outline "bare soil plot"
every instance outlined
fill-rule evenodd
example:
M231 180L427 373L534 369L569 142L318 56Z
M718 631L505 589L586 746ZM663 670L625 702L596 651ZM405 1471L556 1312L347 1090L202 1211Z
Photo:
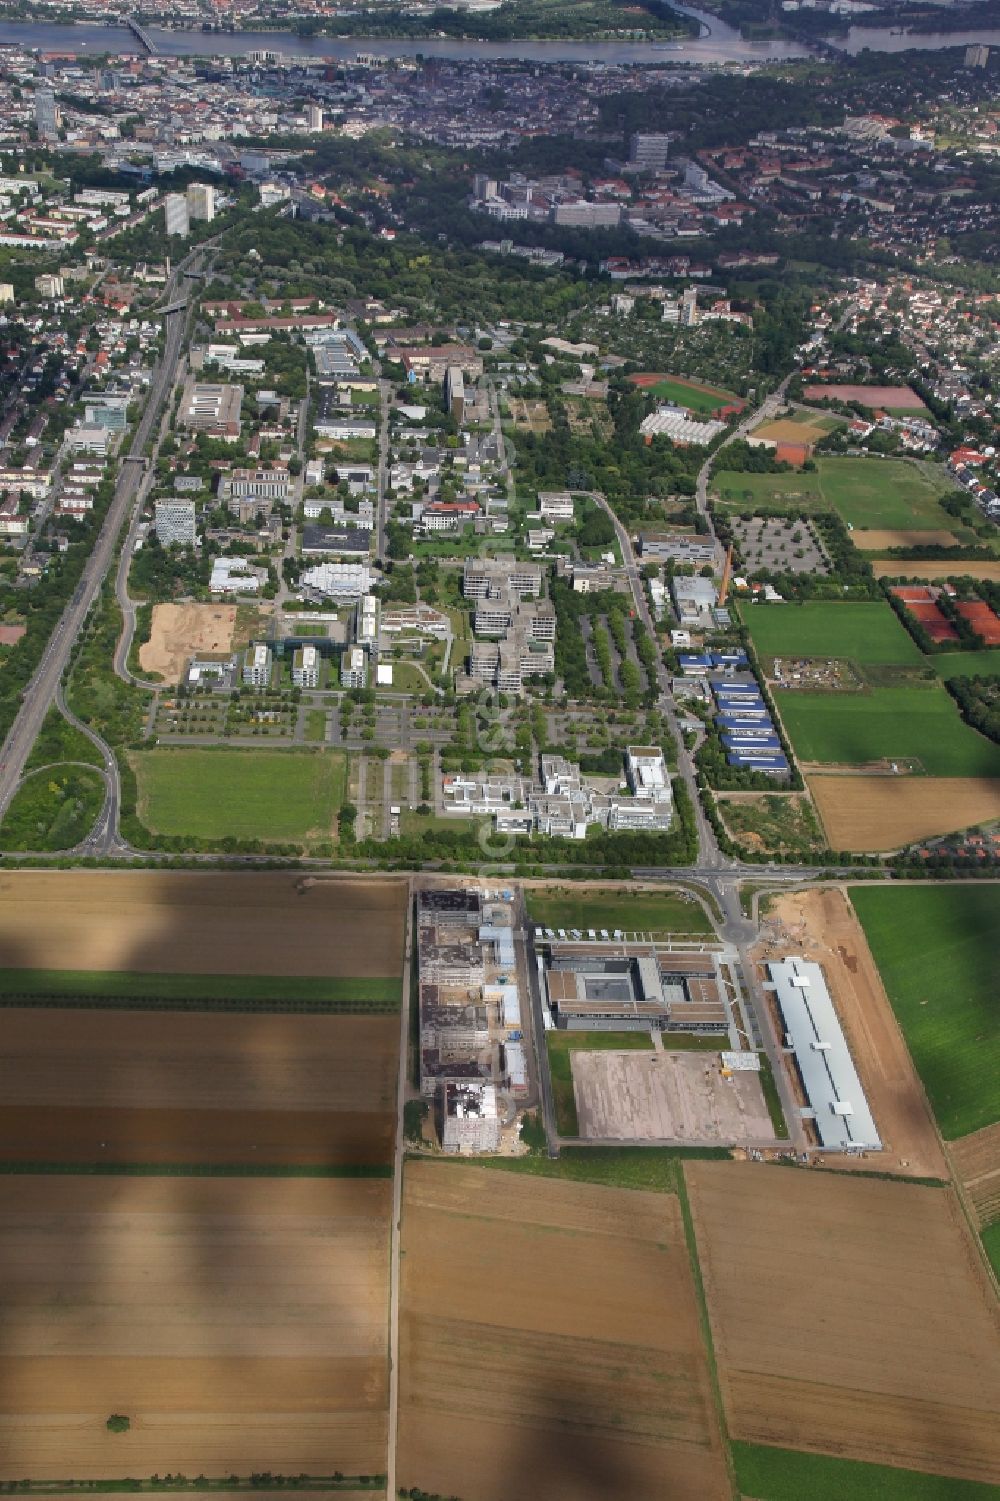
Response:
M902 577L931 580L951 576L965 576L985 580L1000 580L1000 559L993 561L915 561L890 558L872 560L871 566L876 577Z
M853 402L872 408L885 407L897 410L925 410L925 405L920 397L908 386L887 386L856 384L824 384L806 386L803 393L805 401L821 401L825 399Z
M1000 1480L1000 1312L953 1191L835 1174L740 1163L694 1162L684 1167L730 1432L735 1438L984 1481Z
M250 1475L251 1469L290 1473L376 1473L384 1468L387 1388L385 1312L390 1185L382 1180L0 1177L0 1258L4 1267L4 1338L0 1364L0 1478L107 1479L160 1472ZM131 1417L130 1432L109 1435L104 1424L112 1412Z
M0 878L0 964L11 969L61 969L155 973L380 976L400 975L402 967L407 886L400 880L315 879L291 874L100 871L29 872L14 872Z
M551 427L551 420L546 402L539 399L529 399L510 397L509 402L512 420L517 427L539 434L549 431Z
M409 1163L404 1184L399 1451L399 1483L475 1501L630 1501L655 1494L676 1501L712 1501L729 1495L678 1203L670 1196L545 1180L444 1163Z
M904 530L855 528L851 534L851 540L857 549L867 552L875 552L895 547L941 546L948 547L959 545L953 533L947 530ZM911 565L904 560L895 560L900 573L906 572Z
M0 1051L0 1159L27 1162L211 1163L265 1165L387 1164L391 1156L398 1029L397 1018L258 1014L247 1015L11 1008L2 1011L3 1047Z
M949 1150L956 1171L979 1218L980 1225L984 1228L1000 1218L1000 1122L951 1143Z
M865 851L895 850L915 842L964 829L1000 818L1000 779L973 777L941 777L930 780L921 777L857 774L820 774L807 777L810 791L824 825L830 847L836 850Z
M876 1166L914 1176L948 1178L948 1171L930 1108L871 955L863 931L843 891L831 886L773 897L760 956L773 957L797 953L821 964L854 1062L865 1091L884 1146Z
M237 609L235 605L190 603L186 604L158 604L153 606L151 638L140 646L139 663L143 671L158 674L167 682L179 683L189 658L201 652L226 652L231 649Z
M740 1071L728 1079L722 1077L719 1053L697 1051L577 1052L572 1055L574 1091L581 1136L596 1139L717 1143L771 1141L774 1135L758 1074Z

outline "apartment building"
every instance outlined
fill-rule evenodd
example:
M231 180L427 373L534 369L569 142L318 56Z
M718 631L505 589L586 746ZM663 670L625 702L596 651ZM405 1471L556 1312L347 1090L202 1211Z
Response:
M270 685L273 658L271 649L266 643L256 642L249 647L245 656L243 670L243 684L260 689Z
M175 498L156 500L154 510L154 528L158 539L163 547L175 545L194 547L197 541L196 522L196 506L194 501Z

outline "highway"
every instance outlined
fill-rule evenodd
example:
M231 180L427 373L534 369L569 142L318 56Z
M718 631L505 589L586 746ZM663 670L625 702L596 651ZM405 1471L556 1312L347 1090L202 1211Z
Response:
M51 636L39 664L24 693L20 709L0 751L0 819L4 815L15 792L46 714L55 702L62 707L60 685L80 631L111 564L122 526L147 470L144 452L164 395L170 389L182 351L187 318L185 304L164 315L166 337L163 357L153 373L145 407L127 455L123 458L115 493L94 547L75 590ZM188 266L201 253L198 248L176 266L167 296L175 302L178 287L183 287ZM97 825L113 830L107 840L117 839L117 805L109 806L115 794L111 793ZM91 735L106 763L114 757L104 742ZM117 785L117 767L112 780Z

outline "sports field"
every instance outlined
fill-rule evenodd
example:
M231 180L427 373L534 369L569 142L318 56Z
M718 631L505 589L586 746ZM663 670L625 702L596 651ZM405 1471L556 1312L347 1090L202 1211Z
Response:
M649 892L614 889L596 890L583 886L574 888L548 886L544 889L526 886L525 895L529 915L535 923L549 928L586 931L590 928L661 934L676 933L712 933L711 924L701 904L693 897L682 891Z
M308 977L353 980L360 976L396 980L402 975L407 887L405 881L320 878L287 873L219 873L72 870L7 872L0 877L0 969L94 973L96 994L105 992L103 976L110 972L151 976L150 993L156 996L155 977L165 975L195 980L195 989L204 992L199 976L226 976L224 995L233 995L232 976ZM72 979L56 994L72 995ZM181 985L179 998L192 994Z
M346 758L337 752L156 749L129 755L138 782L138 816L153 833L215 841L228 837L276 843L311 843L336 838L336 816L345 796Z
M725 406L743 407L746 403L735 393L691 379L663 374L650 374L632 376L633 383L663 399L705 415L710 415Z
M829 602L812 601L801 604L767 605L740 605L740 612L759 655L768 660L776 657L847 659L864 664L905 665L922 663L923 657L887 602Z
M918 687L880 688L869 693L835 694L775 690L775 702L797 758L806 763L863 767L884 762L914 762L929 776L990 778L1000 776L1000 749L960 720L957 707L942 685L936 683Z
M962 885L853 886L850 894L943 1135L951 1141L1000 1120L1000 998L997 991L997 935L1000 931L1000 885L970 883Z
M742 502L749 497L752 504L773 502L778 507L791 505L800 510L835 509L850 526L868 529L941 530L951 520L938 504L940 496L955 489L946 476L909 460L833 457L817 459L816 474L785 473L759 474L722 471L715 476L715 485L724 502Z
M948 1188L775 1166L695 1161L684 1168L729 1432L739 1442L776 1445L992 1483L1000 1477L1000 1344L996 1298L955 1193ZM803 1501L814 1494L807 1488L796 1494Z
M446 1162L409 1162L405 1169L400 1333L399 1486L477 1501L535 1497L551 1501L634 1501L668 1496L673 1501L722 1501L730 1495L681 1213L676 1197L537 1178Z
M384 1469L388 1381L386 1303L391 1185L379 1180L72 1176L0 1175L0 1256L4 1269L4 1338L0 1364L0 1478L89 1481L165 1475L210 1476L376 1474ZM105 1426L111 1413L130 1417L130 1431L115 1433Z

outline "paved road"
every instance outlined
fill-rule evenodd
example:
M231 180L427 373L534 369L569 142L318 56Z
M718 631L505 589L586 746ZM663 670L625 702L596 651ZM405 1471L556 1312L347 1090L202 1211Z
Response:
M391 383L379 378L379 448L376 486L376 540L375 555L378 562L384 565L387 555L386 526L390 502L388 496L390 415L390 396L393 389Z
M404 1107L407 1096L408 1074L408 1035L409 1023L414 892L412 879L407 888L407 918L403 974L393 1176L393 1197L391 1227L389 1293L389 1388L386 1498L396 1497L396 1474L399 1386L399 1339L401 1210L405 1146L404 1135Z
M187 310L182 309L165 316L166 341L163 357L155 370L143 413L127 456L122 461L116 491L96 543L75 590L51 636L35 674L26 687L19 711L0 752L0 818L6 812L47 712L54 703L76 639L111 564L121 529L144 475L146 465L143 455L161 402L172 381L181 350ZM184 274L197 251L176 267L172 286L184 288ZM171 288L167 295L177 295Z

